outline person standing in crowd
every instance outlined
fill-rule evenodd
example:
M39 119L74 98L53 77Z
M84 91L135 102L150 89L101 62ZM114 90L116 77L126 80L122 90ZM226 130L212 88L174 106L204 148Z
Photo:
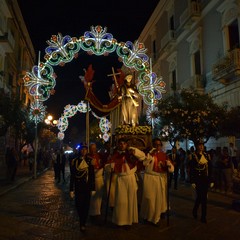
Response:
M186 179L186 154L185 150L182 149L184 148L179 148L179 158L180 166L179 164L180 172L180 179L181 181L185 181Z
M222 154L221 147L216 147L216 149L217 150L213 151L211 160L212 160L213 171L212 176L213 174L214 184L214 189L216 192L220 192L222 184L221 175L221 171L220 167L221 167Z
M103 169L104 165L103 164L103 159L102 161L101 156L97 151L97 147L96 143L91 143L89 148L89 152L88 157L92 160L94 165L95 179L95 191L93 192L92 193L91 197L89 213L92 223L99 224L100 224L101 208L102 204L103 190L104 185L103 174Z
M52 162L54 173L54 179L57 180L58 180L58 172L59 174L58 167L59 167L57 161L57 157L59 150L54 150L52 154Z
M59 184L61 181L61 174L64 182L65 182L65 169L66 161L66 157L62 149L60 149L59 151L58 149L56 161L57 179Z
M121 226L129 227L134 223L138 223L138 216L137 193L137 183L135 175L137 168L137 161L141 160L141 161L145 159L145 153L136 148L129 147L126 139L121 137L118 141L117 149L110 158L110 163L111 167L116 175L115 203L114 206L112 220L116 225Z
M149 152L146 159L143 163L145 166L145 171L143 179L143 194L141 208L141 216L144 220L152 223L157 226L160 220L162 214L166 213L168 209L167 189L168 173L174 173L174 168L173 163L169 160L167 154L163 151L162 146L162 142L158 137L153 140L153 148Z
M71 161L70 172L70 198L74 198L75 195L75 203L77 211L79 217L80 227L80 231L85 233L86 229L86 224L88 216L89 208L90 204L91 192L95 190L95 184L94 169L93 164L91 160L87 155L88 148L87 145L82 145L80 149L80 153L78 157L77 157Z
M237 153L238 149L233 145L235 144L231 143L229 145L229 155L231 159L234 169L238 169Z
M206 218L207 212L207 198L208 188L211 187L211 189L214 185L212 177L212 164L209 156L204 150L204 146L203 142L200 141L196 143L196 150L192 155L192 159L190 162L190 182L193 188L195 189L196 193L196 197L194 205L192 212L194 218L197 219L199 206L201 205L201 220L202 224L207 222Z
M32 172L33 171L34 161L34 153L32 150L29 154L28 159L29 171Z
M17 169L18 165L17 156L16 152L14 148L7 148L5 157L6 161L7 169L7 179L12 182L13 181L15 180Z
M221 189L222 192L228 194L232 194L232 184L233 168L233 164L231 160L231 157L229 156L228 149L227 147L223 147L221 160L220 163L221 178L222 180L224 189Z
M171 188L172 182L173 179L174 181L174 189L177 190L178 186L178 177L179 173L180 159L179 155L177 151L177 148L175 146L172 148L172 152L168 155L169 158L172 162L174 166L174 173L170 173L169 186L169 188Z

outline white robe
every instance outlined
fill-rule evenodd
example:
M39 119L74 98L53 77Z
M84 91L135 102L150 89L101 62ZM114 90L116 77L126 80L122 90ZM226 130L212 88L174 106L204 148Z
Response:
M114 208L112 222L120 226L127 225L132 225L132 223L137 223L138 221L138 216L137 195L137 184L135 175L136 167L130 170L128 166L129 165L126 165L127 171L123 173L117 174L116 185L115 207Z
M92 192L90 203L89 215L92 216L101 215L101 207L102 203L103 189L104 185L103 176L103 168L100 169L96 170L95 171L95 190L96 191Z
M112 176L111 183L110 193L109 192L110 179L111 173L111 164L106 164L108 165L105 165L104 175L104 179L106 190L105 188L106 194L106 196L107 198L109 193L110 195L109 198L109 207L114 207L115 201L115 192L116 186L115 188L117 176L114 172L112 172Z
M149 154L147 159L144 163L146 167L145 166L145 171L143 179L143 194L142 199L141 210L140 214L142 218L155 224L159 222L161 214L167 211L167 173L163 172L164 173L158 173L153 171L153 167L154 163L153 159ZM170 168L170 172L174 171L174 169L173 164Z

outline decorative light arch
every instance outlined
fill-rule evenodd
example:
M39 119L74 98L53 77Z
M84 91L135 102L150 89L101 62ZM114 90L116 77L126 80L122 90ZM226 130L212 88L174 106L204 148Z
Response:
M102 28L101 26L97 25L96 27L92 26L90 31L86 31L80 38L74 37L70 37L69 35L63 36L60 32L56 35L52 35L51 39L47 41L48 46L45 50L45 57L44 55L45 62L39 62L37 66L33 66L32 71L27 73L23 78L25 86L29 89L29 94L33 97L34 101L43 102L49 98L54 92L54 88L56 84L56 75L54 72L53 67L58 65L62 66L71 61L78 56L78 52L82 50L89 54L93 54L98 56L103 55L108 55L109 53L116 52L118 56L126 67L135 69L138 73L138 82L137 87L139 92L142 96L144 101L147 105L151 105L161 99L162 95L165 91L165 82L153 72L150 66L150 60L146 53L147 49L145 48L144 44L137 41L133 43L131 41L123 42L118 42L111 33L107 33L107 27Z
M108 133L111 127L111 123L109 121L106 117L100 117L98 116L92 111L91 110L85 102L81 101L78 105L71 105L69 104L64 107L64 111L61 117L59 118L58 123L57 125L59 130L58 137L62 141L64 137L64 133L68 127L68 118L70 118L74 116L77 112L84 113L88 112L86 111L91 111L91 112L95 118L99 119L99 127L101 131L103 134L103 139L106 143L109 139L109 133Z

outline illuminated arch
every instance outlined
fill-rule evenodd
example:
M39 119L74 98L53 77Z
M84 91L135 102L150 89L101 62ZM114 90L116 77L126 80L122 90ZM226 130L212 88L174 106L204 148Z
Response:
M118 42L111 33L107 33L107 27L103 28L99 26L92 26L90 31L86 31L82 37L70 37L69 35L63 36L60 32L56 35L52 35L51 39L47 41L48 46L45 50L45 57L44 55L45 62L40 62L32 68L32 72L27 72L23 79L24 81L24 85L29 89L29 94L33 97L34 101L43 102L49 98L52 93L54 93L54 88L56 84L56 75L54 72L53 67L58 65L62 66L71 61L78 56L79 51L84 51L90 54L93 54L98 56L103 55L108 55L109 53L116 52L116 53L126 67L135 69L138 73L137 77L138 81L137 87L139 92L142 96L144 101L147 105L151 105L162 98L162 95L165 91L165 82L152 71L149 57L146 54L147 49L145 48L144 44L137 41L133 43L131 41L123 42Z

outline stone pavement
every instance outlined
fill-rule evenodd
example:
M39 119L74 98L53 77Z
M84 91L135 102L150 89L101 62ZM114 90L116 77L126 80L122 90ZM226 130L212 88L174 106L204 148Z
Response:
M166 219L161 220L159 227L141 223L135 224L128 230L114 226L111 222L111 215L110 210L107 223L100 226L94 226L89 223L85 234L80 233L78 220L75 209L74 201L69 198L69 172L67 172L67 182L58 184L54 182L53 170L48 170L36 179L30 179L19 187L7 192L0 197L0 240L66 240L85 239L91 240L95 239L102 240L144 240L161 239L176 240L185 239L204 240L239 239L240 233L240 213L235 211L231 208L232 200L240 197L239 195L234 195L228 196L213 192L209 192L209 198L207 224L203 224L198 220L193 219L191 213L193 202L192 190L190 186L184 184L180 185L178 190L170 190L170 196L171 214L169 227ZM104 205L103 207L103 213L105 213Z
M21 186L24 183L32 179L33 177L33 171L31 171L30 172L29 167L26 163L26 165L19 165L16 172L15 180L13 181L11 181L7 180L6 175L6 169L0 170L0 196L3 195L9 191L16 188L17 187ZM42 167L42 169L37 171L37 175L39 175L46 171L48 169L43 169Z

